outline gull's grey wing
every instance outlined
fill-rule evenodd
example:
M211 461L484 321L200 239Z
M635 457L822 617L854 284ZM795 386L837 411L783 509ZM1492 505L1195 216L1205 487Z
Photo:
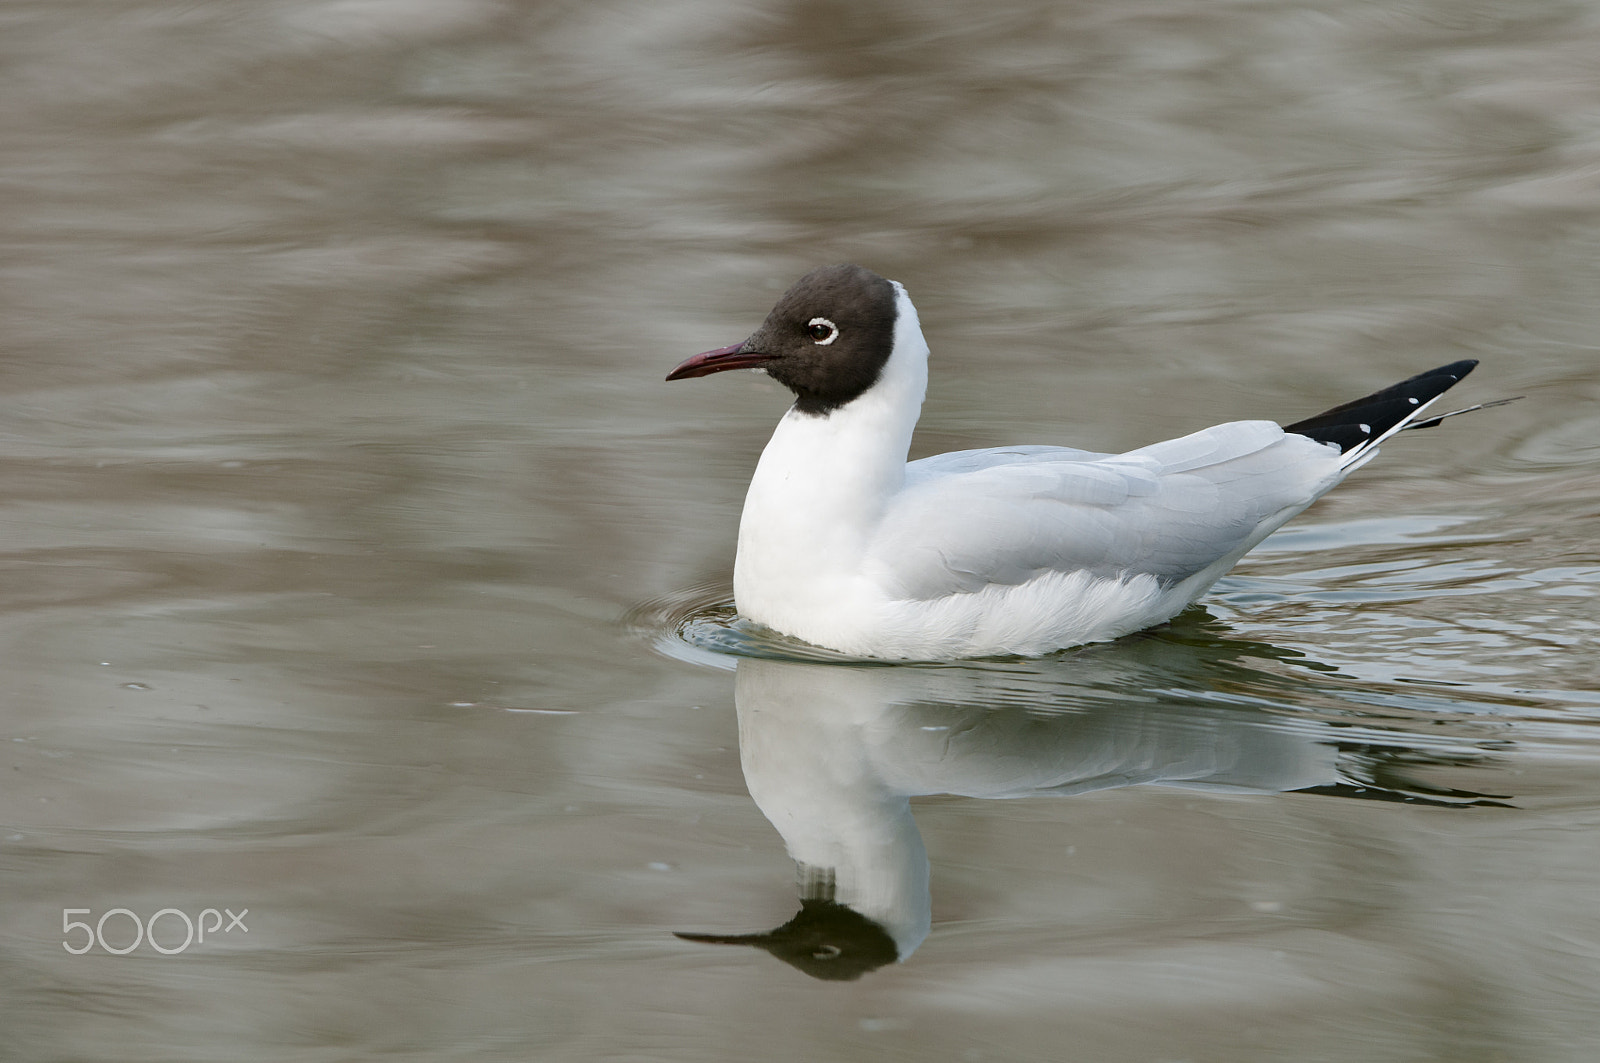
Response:
M1342 475L1338 450L1264 421L1233 422L1116 456L1050 447L1015 447L994 451L964 451L910 463L906 489L895 499L874 540L872 561L906 599L929 599L977 589L989 583L1018 584L1044 572L1085 570L1104 576L1150 574L1170 586L1229 558L1234 559L1338 482Z

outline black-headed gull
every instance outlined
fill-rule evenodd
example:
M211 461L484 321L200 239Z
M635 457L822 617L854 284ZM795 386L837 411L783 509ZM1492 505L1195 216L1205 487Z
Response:
M1269 421L1235 421L1117 455L1034 445L954 452L906 463L926 387L929 350L905 287L856 265L815 269L792 286L748 340L689 358L667 375L670 381L739 368L761 368L797 395L760 457L742 512L734 577L735 606L748 619L806 642L859 657L932 660L1005 655L1033 656L1075 645L1115 638L1166 621L1194 601L1256 544L1376 455L1378 443L1418 422L1423 410L1476 366L1472 359L1452 363L1286 427Z

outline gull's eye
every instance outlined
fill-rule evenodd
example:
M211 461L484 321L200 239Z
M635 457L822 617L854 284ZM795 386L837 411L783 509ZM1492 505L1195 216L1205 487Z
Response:
M829 345L839 336L839 329L832 321L823 317L816 317L809 321L807 327L807 334L817 345Z

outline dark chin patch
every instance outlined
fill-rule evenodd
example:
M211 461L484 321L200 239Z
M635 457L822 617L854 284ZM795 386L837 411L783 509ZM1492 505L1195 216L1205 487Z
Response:
M826 416L857 398L873 385L881 371L881 366L879 370L856 386L843 386L823 391L810 391L784 380L778 373L771 374L793 390L797 398L793 408L804 414L816 416Z
M858 265L822 267L803 276L781 299L746 346L778 356L764 368L768 374L790 389L796 396L795 409L808 415L824 416L859 397L877 382L893 350L895 321L898 315L894 286L888 280ZM815 343L807 333L810 321L820 317L836 324L839 331L836 341L825 345Z

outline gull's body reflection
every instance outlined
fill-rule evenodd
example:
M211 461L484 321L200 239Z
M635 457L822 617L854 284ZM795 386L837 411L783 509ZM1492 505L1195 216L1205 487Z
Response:
M1072 689L1044 702L1038 675L978 667L851 666L753 658L739 659L736 688L742 768L752 797L782 836L799 869L802 911L782 928L760 934L679 934L690 940L759 946L818 978L847 979L911 954L930 932L929 860L909 805L914 795L947 794L990 799L1077 793L1142 783L1253 792L1313 789L1448 804L1478 803L1482 795L1412 786L1409 793L1373 789L1372 768L1387 756L1416 760L1402 739L1387 750L1352 743L1349 729L1240 706L1199 704L1174 691L1128 690L1129 668L1150 676L1138 655L1078 661ZM1193 648L1168 645L1194 669ZM1407 785L1398 775L1385 786Z

